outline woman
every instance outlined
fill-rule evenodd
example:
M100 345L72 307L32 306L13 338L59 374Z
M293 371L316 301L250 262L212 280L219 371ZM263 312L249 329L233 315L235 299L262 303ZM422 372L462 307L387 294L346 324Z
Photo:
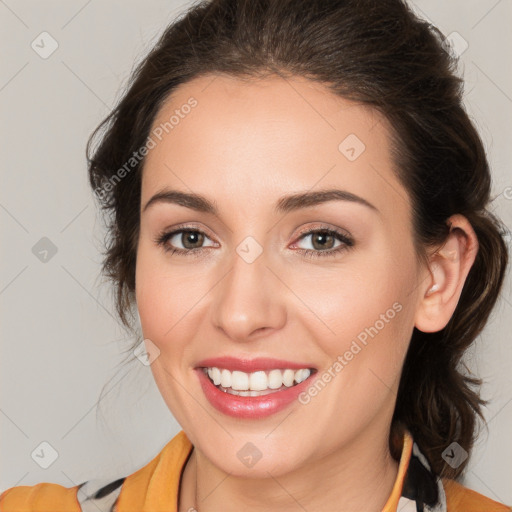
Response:
M490 174L481 140L461 105L462 88L439 32L414 16L403 1L216 0L196 5L170 27L138 69L118 106L96 132L100 142L89 146L91 185L110 222L104 272L116 283L118 314L128 329L138 313L149 364L162 397L183 428L148 465L115 482L86 482L70 489L50 483L12 488L2 494L2 510L229 511L233 510L384 511L503 511L512 509L456 483L467 464L482 406L475 380L460 369L460 358L483 328L498 297L508 261L499 220L489 213Z

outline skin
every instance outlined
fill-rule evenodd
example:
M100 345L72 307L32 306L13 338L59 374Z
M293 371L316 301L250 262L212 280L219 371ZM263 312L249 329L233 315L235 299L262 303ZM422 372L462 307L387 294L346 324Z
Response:
M320 84L297 77L286 79L275 77L247 83L224 75L198 77L176 89L155 117L154 127L165 121L192 96L199 102L148 154L143 171L140 232L136 268L136 297L143 333L161 352L150 367L163 398L195 447L182 475L179 496L179 511L195 506L198 511L280 510L355 510L380 511L391 493L399 465L389 454L388 439L402 365L414 326L429 333L442 329L451 318L478 248L476 236L468 221L458 214L449 219L453 229L443 249L430 256L429 267L419 264L413 249L410 198L395 176L390 154L390 128L385 118L375 111L332 94ZM253 420L232 418L212 408L202 391L194 368L202 358L230 355L238 357L274 357L294 361L307 361L321 373L349 349L353 340L397 302L403 307L306 406L298 402L267 418ZM274 214L273 205L281 196L326 188L344 189L372 203L378 211L352 201L332 201L284 214ZM170 254L155 242L157 235L183 223L205 233L200 256ZM205 195L218 206L219 216L192 210L180 205L160 202L143 210L147 201L164 187ZM314 246L314 234L300 238L300 229L337 228L353 237L354 245L332 256L310 259L297 250L333 250L344 243L336 239ZM350 162L337 147L350 134L355 134L367 147L356 160ZM260 244L263 253L249 265L235 250L250 235ZM236 453L249 441L261 451L263 457L250 468L241 463ZM172 238L173 247L192 251L194 246L185 235ZM428 293L434 282L440 286L436 292Z

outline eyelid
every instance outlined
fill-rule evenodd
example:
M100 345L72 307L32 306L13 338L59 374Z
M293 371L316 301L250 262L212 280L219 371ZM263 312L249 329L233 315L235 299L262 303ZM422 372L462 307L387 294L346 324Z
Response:
M301 229L296 239L291 246L293 248L298 252L309 258L336 256L343 251L353 248L355 244L355 240L349 232L341 228L331 226L324 224L311 226ZM320 232L325 232L337 239L340 243L337 247L323 251L319 251L312 249L305 249L298 247L295 249L296 246L302 239Z
M179 224L175 226L167 228L161 229L160 233L174 234L181 231L196 231L204 234L213 241L215 241L215 237L213 237L208 229L202 226L193 225L186 223L182 224Z
M155 244L165 247L163 249L172 253L193 255L197 256L204 252L204 250L213 247L218 244L213 237L210 236L207 229L185 223L174 227L162 230L154 239ZM313 249L307 249L297 248L296 251L303 254L308 257L324 256L335 255L345 249L351 248L355 244L355 240L349 232L344 229L332 226L325 223L319 223L305 227L300 230L292 244L292 248L301 240L307 236L324 231L338 239L342 243L336 248L323 251L317 251ZM186 232L188 231L197 232L203 234L209 239L213 241L213 245L192 249L170 248L166 247L167 242L177 234L181 232Z
M319 231L323 230L328 231L332 231L344 236L349 239L353 238L348 231L325 223L318 223L311 226L311 225L300 230L296 238L300 238L302 235L311 233L311 231Z
M348 239L353 240L353 238L348 231L325 223L320 222L300 229L298 233L295 237L296 242L302 235L311 233L311 231L322 230L333 231L342 235ZM169 228L165 228L160 231L160 233L174 234L182 230L198 231L207 235L210 239L214 239L206 228L201 227L184 223Z
M211 245L195 249L187 249L175 248L174 250L178 253L181 251L192 253L192 252L197 253L205 249L218 246L218 242L216 242L215 237L210 236L209 231L202 227L192 225L185 223L169 228L162 229L156 236L154 240L157 244L165 246L166 243L177 234L190 231L200 233L213 242L213 244ZM165 242L161 241L165 238Z

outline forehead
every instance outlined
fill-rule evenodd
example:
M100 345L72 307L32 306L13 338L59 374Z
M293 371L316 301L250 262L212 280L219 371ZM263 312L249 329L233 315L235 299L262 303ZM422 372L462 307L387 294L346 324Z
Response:
M342 188L367 199L385 213L406 214L409 207L407 194L395 176L390 151L391 131L387 120L376 110L335 95L322 84L300 77L287 78L275 77L246 81L222 75L206 75L180 85L166 100L154 120L151 133L158 133L155 146L147 155L143 173L142 202L164 187L194 192L213 198L220 204L229 200L229 208L261 205L263 198L278 197L288 193L323 188Z

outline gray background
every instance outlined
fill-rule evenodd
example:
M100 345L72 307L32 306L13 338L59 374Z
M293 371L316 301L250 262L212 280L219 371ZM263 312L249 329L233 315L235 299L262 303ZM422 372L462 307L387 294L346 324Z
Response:
M3 64L0 71L0 90L2 161L0 200L2 255L0 270L0 301L2 352L0 376L1 394L0 413L1 441L0 492L11 486L53 482L69 487L88 479L128 475L150 461L180 428L163 402L149 369L137 360L122 368L122 349L131 343L114 319L111 292L99 275L103 227L87 183L84 148L88 135L114 105L132 69L176 14L192 2L107 0L53 1L0 0L0 31ZM461 55L460 72L466 79L466 104L486 144L493 171L494 211L512 227L512 147L511 143L512 83L510 56L512 0L417 1L413 6L449 36L469 45ZM509 273L502 294L491 320L466 359L470 369L485 379L482 395L491 400L485 412L489 431L481 433L464 484L497 500L512 504L512 438L512 345L510 338L512 295ZM38 52L50 50L51 39L40 42L44 30L59 44L56 51L44 60L30 45L39 43ZM40 443L49 442L58 456L46 470L39 465L50 463L51 449ZM46 236L58 252L35 255L50 244L42 239ZM99 404L104 415L96 416L100 390L108 384Z

